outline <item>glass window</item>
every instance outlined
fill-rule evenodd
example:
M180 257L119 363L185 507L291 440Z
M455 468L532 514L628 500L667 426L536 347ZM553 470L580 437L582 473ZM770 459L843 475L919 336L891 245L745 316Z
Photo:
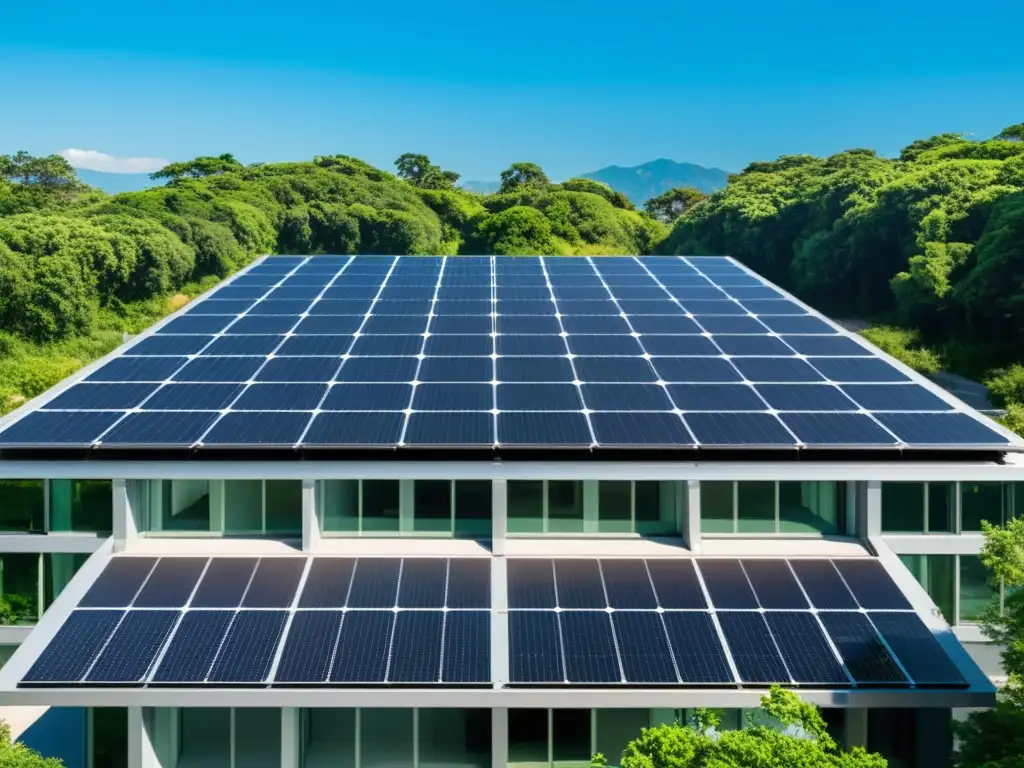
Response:
M91 765L97 768L128 768L128 727L127 708L98 707L90 709L92 736L92 748L93 752Z
M845 502L845 484L836 482L779 482L779 499L780 531L784 533L807 533L838 534L842 528L842 519Z
M559 768L587 768L590 762L591 752L591 709L553 709L552 714L552 749L553 765Z
M730 481L705 481L700 483L701 513L701 531L707 533L734 533L734 483Z
M360 768L394 768L394 766L412 766L414 761L414 727L413 722L414 710L407 709L362 708L360 712Z
M0 624L34 624L39 618L39 572L40 554L9 553L0 555Z
M356 716L356 709L312 708L305 710L306 735L303 753L305 766L329 766L333 768L356 768L356 740L355 736Z
M987 521L994 525L1002 525L1002 511L1003 491L1002 484L997 482L982 482L978 483L965 482L961 484L961 530L974 532L980 531L982 521Z
M360 482L356 480L329 480L323 482L320 487L320 503L321 524L324 531L329 532L356 532L360 530L360 517L359 513L360 499Z
M6 664L16 651L19 646L17 645L0 645L0 669Z
M955 577L956 557L952 555L899 555L901 560L927 592L948 623L952 624L956 622L954 609L955 595Z
M683 483L676 481L637 481L634 485L635 525L637 533L649 535L667 535L679 532L677 509L678 500L682 493Z
M932 533L955 533L956 483L932 483L928 484L927 492L928 514L928 531Z
M448 480L417 480L414 484L414 530L421 532L445 532L450 533L452 529L452 483Z
M302 480L265 480L265 528L267 533L280 534L301 534L302 528Z
M419 742L419 765L423 768L439 768L443 766L457 766L461 768L491 768L491 711L487 709L444 709L422 708L417 711Z
M524 481L510 480L507 484L507 503L508 531L518 533L533 533L544 532L544 481Z
M902 533L924 532L924 515L925 487L922 483L882 482L882 532Z
M738 531L742 533L774 533L776 529L776 485L774 481L738 482Z
M508 765L523 768L537 768L550 765L548 730L549 711L545 709L508 709Z
M631 532L633 528L633 483L629 481L599 481L598 488L598 531L613 533Z
M629 742L639 737L643 729L649 727L650 713L645 709L602 709L597 711L596 733L597 737L597 751L604 755L609 766L618 767L624 751Z
M361 497L362 507L362 531L391 532L396 532L400 530L400 486L398 480L363 480Z
M1 479L0 484L0 531L44 533L45 492L42 480Z
M50 529L56 531L95 532L108 533L112 530L113 510L113 500L112 483L108 480L50 480Z
M210 493L209 482L205 480L166 480L161 482L161 493L159 515L160 523L156 530L171 531L209 531L211 527L210 512Z
M210 708L186 707L179 710L180 732L181 736L179 766L223 766L230 765L231 746L231 727L230 722L231 712L230 708Z
M959 556L960 580L960 609L959 623L975 623L980 621L985 611L992 602L997 593L988 581L988 573L978 556L970 555Z
M231 534L260 534L263 530L263 484L261 480L224 480L224 532Z
M48 553L43 556L44 596L44 602L43 611L47 610L53 602L61 593L73 577L87 560L90 555L83 553Z
M234 765L240 768L279 768L281 764L281 710L270 708L252 708L244 707L234 709L235 725L235 756Z
M548 531L558 533L573 532L571 533L584 532L583 484L582 481L558 481L548 481Z
M492 531L492 483L488 480L456 480L455 485L455 536L490 538Z

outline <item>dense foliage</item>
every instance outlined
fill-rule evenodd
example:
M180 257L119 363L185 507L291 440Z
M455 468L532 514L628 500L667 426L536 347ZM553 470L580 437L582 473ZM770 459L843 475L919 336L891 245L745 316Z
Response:
M1005 586L1002 611L996 598L983 616L983 626L987 635L1002 646L1002 662L1008 681L1001 691L996 708L972 713L964 723L956 724L957 746L954 763L957 768L1021 768L1024 764L1024 588L1024 517L1016 517L1008 522L1005 527L995 527L983 522L986 542L980 556L995 587L1002 581Z
M55 758L44 758L40 754L20 743L16 742L12 743L10 727L7 723L0 721L0 768L62 768L63 763Z
M800 700L796 694L776 687L762 698L761 713L778 727L752 723L740 730L716 731L719 721L711 710L696 710L691 725L667 724L644 729L638 737L627 745L621 757L613 755L613 764L628 768L766 768L886 768L887 760L858 746L848 751L841 748L827 732L824 720L816 707ZM606 756L598 754L591 760L592 768L609 765Z

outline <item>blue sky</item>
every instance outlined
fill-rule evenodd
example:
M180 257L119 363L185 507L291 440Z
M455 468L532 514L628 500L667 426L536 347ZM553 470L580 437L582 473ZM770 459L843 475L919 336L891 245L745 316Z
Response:
M611 164L630 165L661 157L737 170L752 160L799 152L822 154L861 145L891 155L911 140L947 130L987 137L1024 118L1024 58L1019 49L1024 3L999 0L974 7L943 0L863 0L851 3L746 0L628 4L596 0L519 0L513 3L431 0L355 3L338 0L179 0L164 5L122 0L34 0L4 5L2 40L0 44L0 153L23 149L39 154L72 148L123 158L183 159L230 150L243 162L293 160L331 153L350 154L387 169L401 152L418 151L469 179L493 179L513 161L535 160L556 180Z

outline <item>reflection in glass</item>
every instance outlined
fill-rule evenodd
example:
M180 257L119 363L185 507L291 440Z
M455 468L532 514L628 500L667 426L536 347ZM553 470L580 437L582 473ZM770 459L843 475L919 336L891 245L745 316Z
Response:
M948 623L953 624L955 620L954 608L956 555L907 555L899 555L901 560L925 589Z
M304 711L306 730L306 739L303 751L305 768L356 768L356 709L311 708Z
M807 533L838 534L842 528L842 515L845 503L845 483L825 481L823 482L779 482L779 493L780 532L785 533Z
M414 484L414 530L422 532L452 532L452 483L448 480L417 480Z
M491 713L489 709L444 709L422 708L417 711L419 742L418 764L420 768L491 768Z
M961 530L973 532L980 531L982 521L987 521L994 525L1002 525L1003 484L996 482L961 482Z
M112 482L108 480L62 480L50 480L50 530L55 531L64 531L108 533L112 531L113 513L113 501Z
M400 530L400 488L398 480L362 480L362 531L391 532Z
M489 539L492 532L492 483L488 480L456 480L455 485L455 535L474 538L484 537Z
M950 533L955 532L956 483L952 482L946 483L939 483L933 482L928 484L928 532L933 533Z
M359 513L360 495L360 480L328 480L321 482L320 490L321 525L325 532L356 532L360 530L360 517Z
M268 534L301 534L302 526L302 480L265 480L265 527Z
M632 520L633 490L631 481L600 481L598 485L598 528L600 532L616 533L631 532L633 525Z
M700 483L701 529L703 533L731 533L735 531L734 506L734 483L730 481L704 481Z
M997 594L996 590L988 581L988 572L977 555L963 555L959 557L960 577L960 623L975 623L981 620L986 610L992 603Z
M44 533L45 493L42 480L0 479L0 531L35 533Z
M518 533L538 533L544 531L544 482L539 480L522 481L518 480L510 480L507 484L507 503L508 531Z
M896 533L902 532L913 533L920 533L924 531L924 517L925 485L921 483L885 482L882 486L882 531Z
M409 709L362 708L360 712L360 768L393 768L397 766L411 766L414 762L414 732L413 719L414 711Z
M583 482L579 481L552 480L548 482L548 531L557 533L578 532L583 532L584 528L583 493Z
M738 531L742 533L774 533L776 529L775 513L776 507L776 483L771 481L738 482Z

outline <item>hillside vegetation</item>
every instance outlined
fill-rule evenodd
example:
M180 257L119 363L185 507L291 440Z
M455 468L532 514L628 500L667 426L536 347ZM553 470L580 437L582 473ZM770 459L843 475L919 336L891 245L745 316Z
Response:
M502 173L499 192L483 196L455 188L459 174L435 166L423 155L403 154L393 175L345 155L321 156L310 162L242 165L229 154L169 165L153 176L167 185L111 196L84 186L61 157L34 158L24 153L0 157L0 409L9 410L159 318L263 253L471 254L731 254L831 315L866 318L895 328L874 329L872 340L924 371L942 367L994 380L994 390L1024 427L1024 414L1011 404L1024 400L1024 369L1012 366L1024 356L1024 127L1016 126L985 142L946 134L915 142L891 160L867 150L852 150L829 157L792 156L752 164L709 197L693 189L671 189L637 210L624 193L584 177L554 185L536 164L516 163Z

